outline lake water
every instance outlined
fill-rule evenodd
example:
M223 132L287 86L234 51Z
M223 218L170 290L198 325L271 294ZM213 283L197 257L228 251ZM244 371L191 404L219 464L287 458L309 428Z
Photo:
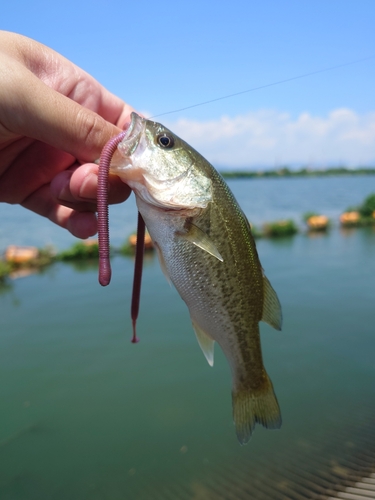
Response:
M162 500L175 499L208 500L324 498L316 496L321 491L347 481L353 468L368 470L369 457L375 458L375 278L375 232L372 228L344 231L335 226L327 235L309 236L305 234L282 240L257 240L261 262L283 305L284 324L282 333L261 324L264 363L273 381L283 415L281 431L267 431L258 426L247 447L238 445L231 418L230 371L219 347L215 352L215 366L210 369L196 342L185 305L165 279L154 256L146 259L138 333L142 342L132 345L129 315L133 259L114 257L112 285L102 289L97 283L96 265L77 266L59 263L39 274L10 282L0 290L0 498L6 500L118 500ZM300 221L304 212L314 210L336 217L348 206L358 204L375 188L375 177L239 180L229 182L250 220L256 223L287 217ZM1 249L8 243L69 246L73 240L61 230L17 207L2 206ZM112 210L112 241L118 245L135 227L135 208L130 202Z
M348 207L360 204L367 195L375 191L375 176L364 176L358 177L346 176L348 177L294 178L279 178L246 180L242 179L230 180L228 183L251 222L259 225L269 221L292 218L298 223L302 223L302 215L307 212L315 211L323 213L337 220L340 214ZM77 240L67 232L52 224L45 222L38 216L18 206L11 206L2 204L0 208L0 212L2 216L0 228L0 251L10 244L43 246L52 245L61 250L70 246ZM111 241L116 245L120 245L124 240L136 228L137 213L133 196L126 204L110 206Z

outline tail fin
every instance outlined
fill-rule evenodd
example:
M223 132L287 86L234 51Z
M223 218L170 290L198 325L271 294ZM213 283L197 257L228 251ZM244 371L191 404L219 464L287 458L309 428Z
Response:
M238 439L241 445L246 444L250 438L257 422L269 429L280 429L282 421L280 410L273 388L272 383L266 373L266 379L263 387L255 392L245 387L242 387L232 392L233 413L234 422Z

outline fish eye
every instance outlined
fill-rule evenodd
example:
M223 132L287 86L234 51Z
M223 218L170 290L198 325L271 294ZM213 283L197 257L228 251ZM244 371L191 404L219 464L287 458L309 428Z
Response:
M166 148L172 148L174 144L174 138L166 134L162 134L157 137L157 142L161 147Z

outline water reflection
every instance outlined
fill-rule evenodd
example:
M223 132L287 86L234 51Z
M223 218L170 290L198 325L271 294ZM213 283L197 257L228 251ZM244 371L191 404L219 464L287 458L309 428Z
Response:
M306 236L311 239L320 239L325 237L328 235L329 229L328 230L314 231L306 231Z
M91 263L77 272L74 266L57 263L48 272L12 282L1 296L0 363L0 497L13 500L106 499L164 500L175 499L216 500L314 498L331 495L373 466L375 453L375 379L374 352L375 234L369 227L344 233L336 229L318 238L302 235L286 239L258 240L257 245L262 263L281 299L285 321L282 333L262 324L261 335L265 364L274 383L283 415L283 429L272 432L257 428L251 441L245 448L238 445L231 419L229 368L221 352L217 348L214 369L208 367L195 340L186 307L166 281L155 259L150 257L145 270L139 330L142 342L131 345L131 325L128 317L133 269L133 259L118 257L113 259L113 283L104 289L97 284L97 267ZM18 308L11 306L15 296L19 302Z

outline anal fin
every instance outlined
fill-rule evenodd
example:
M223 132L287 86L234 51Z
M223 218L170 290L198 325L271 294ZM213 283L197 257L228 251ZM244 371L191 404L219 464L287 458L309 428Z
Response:
M205 332L198 326L196 322L192 318L192 324L199 344L205 356L208 363L212 367L214 363L214 340Z
M280 303L277 295L266 276L264 274L263 276L264 298L262 320L277 330L281 330L282 326L282 312Z

